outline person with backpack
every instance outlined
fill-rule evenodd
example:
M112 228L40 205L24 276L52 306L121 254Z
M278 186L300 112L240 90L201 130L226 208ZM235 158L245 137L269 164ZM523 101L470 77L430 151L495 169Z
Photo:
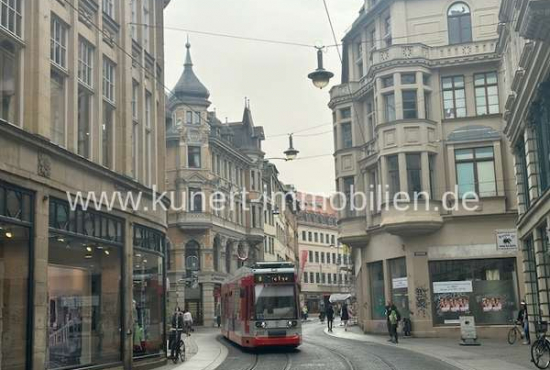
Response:
M331 332L332 332L334 316L334 309L331 303L329 302L326 309L326 314L328 331Z
M397 330L399 322L401 318L400 314L396 306L392 302L388 302L386 309L386 314L387 322L389 330L390 337L390 341L396 344L398 343L398 334Z
M176 351L177 347L181 339L181 334L184 328L184 324L183 315L179 307L176 308L172 317L171 324L170 334L169 338L170 358L174 358Z

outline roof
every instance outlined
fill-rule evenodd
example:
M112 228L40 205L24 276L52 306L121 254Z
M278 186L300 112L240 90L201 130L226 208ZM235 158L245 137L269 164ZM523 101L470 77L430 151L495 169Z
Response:
M173 90L174 95L178 98L183 100L186 98L193 100L203 101L204 103L208 103L208 99L210 95L209 91L202 83L195 74L193 68L193 64L191 59L190 50L191 45L188 41L186 44L186 58L183 72Z

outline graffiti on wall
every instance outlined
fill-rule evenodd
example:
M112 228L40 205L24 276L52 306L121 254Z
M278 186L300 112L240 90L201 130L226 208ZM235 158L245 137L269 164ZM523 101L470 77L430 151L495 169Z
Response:
M428 314L429 304L429 299L428 290L426 286L418 286L415 290L415 297L417 313L420 317L425 318L426 318Z

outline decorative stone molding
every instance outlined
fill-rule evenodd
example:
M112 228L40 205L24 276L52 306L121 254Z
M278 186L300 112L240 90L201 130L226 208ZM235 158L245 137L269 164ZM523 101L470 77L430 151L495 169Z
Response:
M38 175L46 178L50 178L51 176L51 160L49 156L43 153L38 153L37 171Z

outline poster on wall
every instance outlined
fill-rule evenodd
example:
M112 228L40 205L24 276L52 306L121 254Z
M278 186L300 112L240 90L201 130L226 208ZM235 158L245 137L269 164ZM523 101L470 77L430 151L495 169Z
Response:
M408 287L408 281L407 277L403 277L401 278L393 278L392 281L392 288L395 289L407 289Z
M446 282L434 282L433 285L434 298L436 321L441 324L458 324L461 316L470 313L470 296L473 291L472 281L448 281Z

